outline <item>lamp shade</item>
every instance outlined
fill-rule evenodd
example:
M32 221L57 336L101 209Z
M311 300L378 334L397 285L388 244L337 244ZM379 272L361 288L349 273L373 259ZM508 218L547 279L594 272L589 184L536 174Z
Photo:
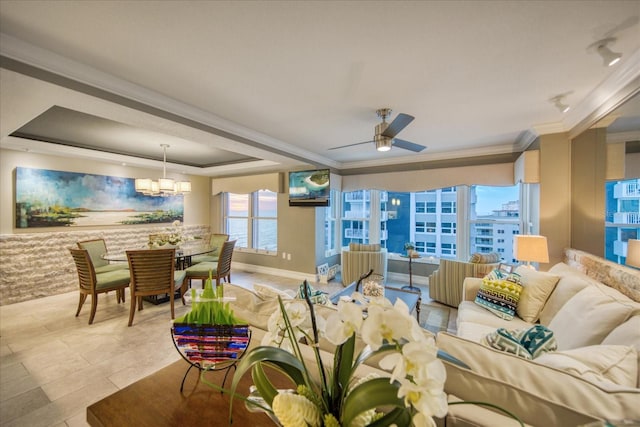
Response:
M549 263L547 240L545 236L533 235L516 235L514 239L514 256L518 261L536 262Z
M640 268L640 240L634 239L629 239L627 243L627 249L626 264L632 266Z

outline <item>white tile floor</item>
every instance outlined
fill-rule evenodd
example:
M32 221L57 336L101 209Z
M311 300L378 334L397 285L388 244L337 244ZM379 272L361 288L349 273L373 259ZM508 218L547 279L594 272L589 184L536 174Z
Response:
M79 317L74 317L78 299L77 291L0 307L0 426L86 426L86 407L91 404L179 359L170 337L170 316L168 303L155 306L146 303L143 312L137 312L132 327L127 327L129 306L128 293L126 304L117 304L114 293L100 296L94 325L87 325L91 302L86 302ZM232 283L250 287L255 283L265 283L285 289L297 289L300 280L243 272L233 272ZM330 293L342 288L341 283L333 281L327 285L311 284ZM184 314L189 308L176 301L176 316Z

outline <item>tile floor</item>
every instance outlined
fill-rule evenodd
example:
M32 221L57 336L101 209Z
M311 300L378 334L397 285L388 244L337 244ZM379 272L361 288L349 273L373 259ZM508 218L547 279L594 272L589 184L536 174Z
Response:
M78 318L74 317L78 299L77 291L0 307L0 426L86 426L86 407L91 404L179 359L179 355L173 346L169 331L170 317L167 304L155 306L146 303L143 312L137 312L132 327L127 327L129 305L128 294L126 304L117 304L115 294L101 295L93 325L87 325L91 302L86 302ZM298 289L299 280L246 272L234 272L232 283L250 287L255 283L265 283L284 289ZM341 283L334 280L327 284L313 283L315 287L331 293L343 288ZM176 317L183 314L190 308L176 302ZM429 302L423 287L423 304ZM456 328L450 322L448 330Z

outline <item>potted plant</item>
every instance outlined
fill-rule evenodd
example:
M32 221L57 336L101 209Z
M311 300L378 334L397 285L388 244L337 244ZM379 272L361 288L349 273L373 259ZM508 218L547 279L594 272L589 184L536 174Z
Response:
M404 250L406 251L406 255L409 257L413 256L415 252L415 246L413 242L406 242L404 245Z

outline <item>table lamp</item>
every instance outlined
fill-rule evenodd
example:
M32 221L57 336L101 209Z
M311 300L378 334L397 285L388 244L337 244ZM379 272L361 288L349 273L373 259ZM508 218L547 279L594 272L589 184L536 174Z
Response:
M535 235L516 235L514 238L514 258L520 261L526 261L529 268L535 269L531 264L531 262L536 262L549 263L547 240L545 236Z
M640 240L636 239L629 239L627 243L627 249L626 264L633 267L640 268Z

